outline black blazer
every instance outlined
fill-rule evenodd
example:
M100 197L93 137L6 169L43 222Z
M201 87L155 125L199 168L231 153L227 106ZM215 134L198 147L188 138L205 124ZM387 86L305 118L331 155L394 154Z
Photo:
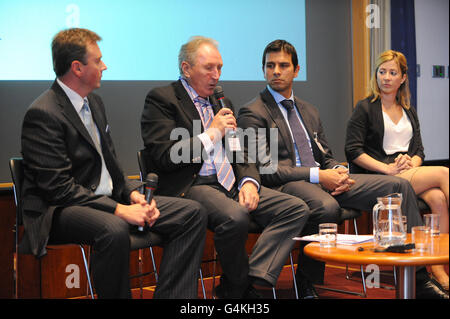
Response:
M203 159L201 155L203 151L203 146L197 135L203 132L200 115L180 80L166 86L153 89L147 94L141 120L141 132L145 148L144 153L148 170L157 173L159 177L158 189L155 193L163 195L184 197L196 178L203 164ZM252 177L260 184L260 178L255 165L246 163L232 164L237 183L244 177ZM183 161L176 162L171 159L171 152L177 153L181 150L188 155ZM212 95L210 99L215 115L221 108ZM226 104L233 108L231 103L228 99ZM194 130L194 119L198 124Z
M296 160L294 146L289 128L275 100L267 88L259 94L259 96L240 109L238 119L238 126L243 129L252 128L256 130L260 128L266 128L266 136L270 136L270 128L278 128L278 161L276 171L270 174L260 174L264 185L271 187L281 185L290 181L303 180L309 181L310 175L310 168L306 167L296 167ZM311 141L315 161L319 163L321 169L329 169L340 163L333 158L332 152L328 145L321 122L318 110L312 105L295 97L295 104L301 116ZM271 154L270 146L268 142L266 149L266 154ZM270 165L270 163L266 162L257 165Z
M104 159L113 182L113 193L111 197L93 194L100 182L101 168L101 159L88 132L68 97L56 81L50 89L46 91L32 103L25 115L22 128L22 153L24 160L23 206L23 219L25 230L25 236L21 243L21 252L30 252L39 257L46 253L45 246L48 241L53 213L57 207L86 206L113 213L118 202L129 203L129 196L131 191L139 187L140 183L130 181L125 177L117 160L106 117L104 106L100 97L92 93L88 95L89 103L93 118L99 130Z
M398 154L387 155L383 149L384 127L384 123L382 111L381 100L379 99L372 103L371 101L372 97L369 97L358 102L347 125L345 151L347 159L350 164L352 173L375 173L360 167L352 162L363 153L365 153L377 160L386 163L390 163L394 161ZM423 161L425 156L421 138L419 120L415 109L411 107L408 109L404 109L411 122L413 131L413 136L411 140L407 154L411 157L415 155L419 156Z

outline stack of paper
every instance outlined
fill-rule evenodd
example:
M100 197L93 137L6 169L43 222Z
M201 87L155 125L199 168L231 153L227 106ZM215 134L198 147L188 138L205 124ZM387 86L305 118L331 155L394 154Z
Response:
M357 235L341 234L337 234L337 244L350 245L358 244L373 241L373 235ZM301 237L294 237L293 240L310 241L320 241L320 238L318 234L314 234L314 235L305 236Z

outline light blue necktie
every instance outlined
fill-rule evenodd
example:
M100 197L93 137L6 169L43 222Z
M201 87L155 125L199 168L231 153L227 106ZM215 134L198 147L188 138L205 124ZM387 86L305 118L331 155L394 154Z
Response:
M219 149L214 154L213 162L216 170L217 180L226 190L230 191L235 181L235 176L231 165L224 151L223 147L215 148L215 150ZM213 111L211 107L205 99L197 97L194 101L200 103L202 112L202 118L205 130L209 128L211 123L214 116Z
M110 196L112 193L112 180L110 175L107 169L103 156L99 137L97 128L95 124L88 104L88 101L85 97L83 106L81 110L82 119L95 145L97 150L101 157L102 164L102 168L100 182L95 192L97 194L101 194Z

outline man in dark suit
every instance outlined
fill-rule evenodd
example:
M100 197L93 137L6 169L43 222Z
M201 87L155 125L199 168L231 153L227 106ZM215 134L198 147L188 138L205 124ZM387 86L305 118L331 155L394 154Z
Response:
M215 40L202 37L193 37L190 41L182 46L179 55L180 79L167 86L153 89L147 95L141 121L142 133L148 164L164 179L157 191L161 194L178 196L193 199L202 203L208 213L208 227L214 232L215 245L223 271L220 284L215 291L220 298L254 298L259 297L252 284L274 286L289 253L294 244L292 238L300 233L307 219L309 213L303 201L295 197L277 192L261 186L259 174L254 164L248 163L234 163L223 146L222 142L224 138L233 138L225 134L227 130L236 130L236 123L231 104L227 99L228 108L220 108L212 94L221 74L222 60ZM253 249L251 256L247 256L245 246L250 218L264 229Z
M52 44L53 65L57 78L51 87L35 100L26 112L22 129L22 150L24 161L25 175L23 187L23 215L25 236L21 243L22 251L28 251L39 257L46 254L46 243L72 243L92 245L91 264L94 285L99 298L130 298L129 274L130 232L132 225L147 226L145 232L153 231L163 235L165 239L163 257L160 269L160 277L154 298L195 298L197 294L198 271L201 261L206 230L206 215L202 207L194 201L163 197L157 197L149 204L137 189L142 184L128 180L124 174L117 160L102 100L93 90L100 87L102 72L106 69L97 43L101 38L93 32L85 29L70 29L59 32L54 38Z
M261 174L262 184L277 190L302 198L309 206L311 213L304 235L317 233L319 223L339 222L341 207L370 211L376 202L376 198L392 193L403 193L402 212L407 215L408 229L422 223L415 195L411 185L400 178L389 176L350 174L333 156L325 137L318 110L312 105L295 97L292 88L293 79L297 77L299 69L297 53L291 44L283 40L275 40L267 45L264 51L262 67L268 87L256 98L239 110L238 126L244 129L266 129L266 136L270 135L269 129L278 127L278 142L276 150L270 148L269 142L266 146L267 154L278 152L276 167L271 174ZM325 264L313 261L302 253L304 249L300 249L299 264L296 275L300 295L304 298L318 298L312 283L322 283ZM435 296L436 289L432 286L426 273L417 277L418 296ZM275 167L273 161L260 162L259 166Z

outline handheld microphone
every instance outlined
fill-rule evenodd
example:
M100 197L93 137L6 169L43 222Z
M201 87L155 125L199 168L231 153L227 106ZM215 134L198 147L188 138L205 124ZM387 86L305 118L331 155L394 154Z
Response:
M214 96L215 98L218 102L221 108L230 108L230 107L226 105L225 98L223 90L221 86L216 86L214 89ZM230 130L230 136L234 138L235 136L236 138L236 133L233 129L231 132Z
M157 187L158 181L158 175L157 175L153 173L149 173L146 178L145 183L145 197L146 201L150 204L153 198L154 193ZM139 231L143 231L143 228L144 227L140 226L138 227Z
M225 98L223 90L221 86L216 86L214 89L214 96L219 103L221 108L227 108L227 106L225 102Z

